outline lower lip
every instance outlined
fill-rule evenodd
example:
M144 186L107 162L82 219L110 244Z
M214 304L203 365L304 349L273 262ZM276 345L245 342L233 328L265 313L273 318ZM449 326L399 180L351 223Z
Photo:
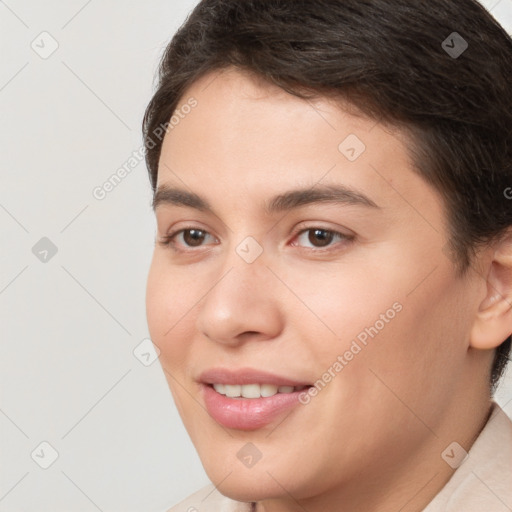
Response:
M271 423L282 413L300 404L299 400L299 396L304 390L287 393L278 393L271 397L264 397L252 399L242 398L230 398L215 391L212 386L202 384L203 394L207 411L216 422L228 428L243 430L255 430L263 427Z

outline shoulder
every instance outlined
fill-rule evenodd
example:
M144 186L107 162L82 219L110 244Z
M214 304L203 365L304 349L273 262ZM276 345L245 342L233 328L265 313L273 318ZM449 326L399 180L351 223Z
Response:
M224 496L212 484L206 486L189 496L181 502L171 508L166 512L249 512L251 508L250 504L232 500Z
M462 510L469 512L487 510L494 512L510 512L512 505L512 421L502 409L494 402L490 416L485 426L469 451L468 455L464 461L445 486L424 511L429 512L445 511L449 512Z

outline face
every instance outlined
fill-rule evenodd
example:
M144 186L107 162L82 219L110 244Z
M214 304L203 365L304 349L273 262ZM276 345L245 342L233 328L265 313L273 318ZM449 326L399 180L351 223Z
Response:
M467 367L468 335L482 285L459 277L444 248L447 242L444 206L438 194L414 171L408 155L406 136L324 99L305 101L234 70L211 73L192 85L179 104L194 103L165 136L160 160L156 203L157 237L147 285L147 316L151 338L161 351L160 361L181 417L209 475L223 493L240 500L256 500L289 494L300 499L378 478L382 481L425 460L438 459L442 449L430 450L460 392L459 383Z

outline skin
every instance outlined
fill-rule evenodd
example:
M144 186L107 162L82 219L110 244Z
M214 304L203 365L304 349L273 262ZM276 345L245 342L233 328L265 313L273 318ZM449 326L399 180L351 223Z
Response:
M486 249L463 278L447 255L446 217L441 196L412 169L406 136L324 98L305 101L232 68L212 72L195 82L183 96L180 105L193 96L199 105L165 136L159 165L158 186L179 187L205 197L215 213L163 202L156 206L157 238L147 284L147 318L152 341L159 347L161 364L182 419L209 477L223 494L239 501L257 501L257 511L421 511L454 473L440 455L454 440L468 450L488 417L490 404L488 377L494 351L512 325L510 306L511 250ZM255 368L314 384L346 350L357 335L377 321L396 302L403 308L307 405L299 405L262 429L247 431L222 428L206 412L198 381L199 374L210 367ZM271 215L263 207L271 197L299 187L310 188L334 184L347 186L369 197L379 208L356 204L315 203ZM253 263L246 263L235 250L248 235L256 239L264 251ZM350 134L356 134L367 149L351 163L337 147ZM263 456L252 468L244 467L236 453L250 441ZM190 236L176 235L174 248L158 243L168 234L189 227L204 231L198 246ZM328 229L350 237L334 237L326 249L312 231L298 234L300 230Z

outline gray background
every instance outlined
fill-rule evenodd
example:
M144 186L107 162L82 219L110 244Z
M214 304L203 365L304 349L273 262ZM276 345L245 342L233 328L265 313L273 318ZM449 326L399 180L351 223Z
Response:
M154 72L164 46L196 2L192 0L114 1L85 0L36 2L11 0L0 3L0 34L2 53L0 72L0 151L1 158L0 225L1 238L0 269L1 380L0 385L0 511L163 511L208 481L176 411L161 368L143 341L149 336L145 316L145 285L156 229L150 207L151 192L144 163L129 160L142 145L140 127L143 111L152 94ZM100 201L91 192L125 164L133 167L126 177ZM487 0L485 4L512 33L512 0ZM512 416L512 371L496 396L508 414Z

